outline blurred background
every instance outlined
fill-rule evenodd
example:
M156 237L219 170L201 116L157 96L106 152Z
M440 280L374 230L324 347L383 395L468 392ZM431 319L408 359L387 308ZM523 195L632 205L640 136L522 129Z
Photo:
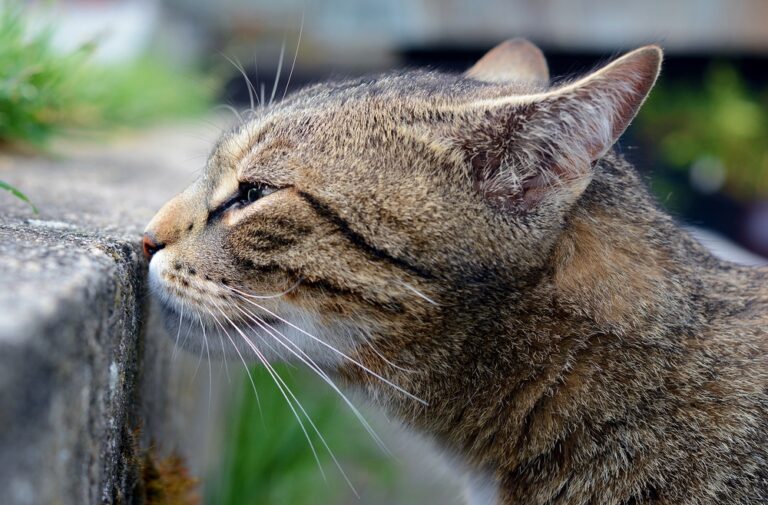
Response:
M250 105L249 91L278 98L310 82L403 67L428 67L461 72L496 43L513 36L527 37L544 50L555 78L586 71L624 51L647 43L661 43L667 54L660 82L618 147L644 175L662 204L683 222L719 233L757 254L768 255L768 3L763 0L591 1L557 0L286 0L270 2L265 0L72 0L0 3L0 150L50 153L58 138L84 137L98 140L157 122L167 123L205 121L221 106L243 109ZM345 405L317 380L299 369L278 368L315 423L359 494L359 500L317 437L312 436L325 477L291 411L265 371L253 369L261 405L260 410L247 378L233 373L234 386L224 388L220 416L221 433L211 435L203 468L197 468L202 502L213 504L379 503L383 504L460 503L459 483L429 452L423 443L407 438L374 413L365 412L394 455L381 452Z

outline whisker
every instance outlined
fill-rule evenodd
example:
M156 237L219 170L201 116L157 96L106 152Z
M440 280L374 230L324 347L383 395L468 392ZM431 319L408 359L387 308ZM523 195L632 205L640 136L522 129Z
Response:
M283 100L285 97L289 88L290 81L293 73L297 58L300 46L303 31L304 21L304 10L302 13L300 28L298 36L297 44L292 64L281 100Z
M381 449L387 454L391 456L391 452L386 446L383 441L373 429L362 414L330 378L314 361L311 357L287 337L278 330L273 327L261 318L246 309L235 305L238 310L258 325L271 336L281 345L324 380L342 399L347 405L358 420ZM287 346L286 343L295 349L295 351ZM279 334L283 339L278 338Z
M279 298L291 292L297 288L301 283L304 280L300 277L294 284L284 291L282 292L271 295L259 295L248 293L247 296L254 299L270 299Z
M254 63L255 84L259 84L259 80L258 61L257 55L254 51L253 63ZM261 97L257 91L256 93L256 97L259 108L263 108L264 105L263 101L263 97Z
M198 360L195 369L193 373L193 380L196 378L199 368L202 362L203 352L204 348L205 347L201 346ZM201 326L202 328L202 321L200 321Z
M392 367L403 372L414 373L416 372L416 370L410 369L405 368L397 365L387 358L378 350L370 339L371 338L364 337L363 339L367 345L371 348L374 353L387 364Z
M317 435L326 450L332 459L334 463L346 482L357 498L361 497L360 496L332 450L323 436L301 403L295 395L273 367L264 359L261 359L268 371L271 370L273 375L283 386L299 408Z
M213 392L212 387L212 367L209 346L204 323L198 311L197 316L201 326L208 364L209 378L208 403L208 419L210 419L212 411L211 404L212 406L212 396Z
M176 337L171 359L174 360L177 352L179 348L179 341L181 330L183 324L184 304L183 298L179 300L181 308L180 309L179 324Z
M214 110L219 109L223 109L228 110L234 114L238 120L238 121L242 123L244 121L242 116L238 110L231 105L227 104L220 104L215 107L214 106Z
M250 106L250 110L254 110L255 104L254 98L255 90L252 83L249 78L244 68L240 63L235 61L222 52L221 54L240 72L244 79L246 83L249 98Z
M254 332L254 333L259 339L270 351L272 351L275 356L279 356L280 354L276 348L272 345L263 337L259 334L258 329L253 326L253 325L248 323L247 321L243 321L248 328ZM292 364L286 362L286 365L295 368ZM242 311L242 309L236 306L237 309Z
M283 318L266 308L248 299L248 295L238 289L226 286L226 288L240 295L240 298L272 316L284 323L300 332L335 353L354 364L360 368L406 396L426 406L428 403L370 369L356 360L322 340Z
M225 373L229 384L231 384L232 380L228 368L227 359L225 359L226 356L226 351L222 335L221 330L222 329L216 328L219 339L221 346L222 356L224 359L222 359L224 366Z
M400 281L400 284L410 290L418 296L433 305L438 306L440 305L435 301L414 287L407 283Z
M178 349L185 347L186 344L190 336L194 321L194 320L187 318L189 319L189 323L186 331L181 343L174 348L174 352L177 352ZM174 359L174 354L172 354L172 359ZM192 310L192 307L190 307L190 310Z
M236 352L240 358L246 371L248 377L253 389L257 402L260 413L262 412L260 398L253 377L247 364L239 349L235 343L232 339L229 333L226 329L210 309L206 306L205 308L217 324L225 333L227 337L232 344Z
M290 399L281 385L280 381L266 360L258 349L242 331L221 309L217 307L219 312L229 323L235 331L237 331L265 367L285 399L298 422L307 440L324 480L327 480L326 476L319 458L318 454L304 425L299 415ZM314 428L314 424L305 412L303 413ZM294 398L302 412L303 406ZM322 438L318 430L318 435Z
M285 37L283 41L279 58L278 66L275 79L273 85L273 87L269 102L269 105L272 105L276 92L280 78L284 58L285 46Z

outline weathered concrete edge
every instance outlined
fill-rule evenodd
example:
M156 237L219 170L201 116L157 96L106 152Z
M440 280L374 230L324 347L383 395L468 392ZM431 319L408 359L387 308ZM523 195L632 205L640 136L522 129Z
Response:
M0 226L0 231L16 234L25 229L24 240L36 235L42 240L66 244L72 248L73 254L86 255L87 271L76 286L56 301L56 310L42 318L19 320L24 337L0 339L0 424L11 427L0 438L0 502L9 504L36 503L130 503L135 501L139 461L135 454L140 405L138 384L141 376L143 322L145 318L145 267L136 243L76 230L40 232L21 223Z

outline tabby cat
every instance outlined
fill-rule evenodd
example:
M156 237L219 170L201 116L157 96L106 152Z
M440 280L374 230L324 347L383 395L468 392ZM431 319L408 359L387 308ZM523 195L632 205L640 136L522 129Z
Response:
M164 206L148 226L144 240L152 289L160 301L173 335L180 326L194 328L186 345L194 351L262 361L292 360L307 364L322 377L362 390L373 403L432 441L459 463L473 487L469 495L482 504L758 504L768 500L768 268L745 268L716 259L658 208L632 166L612 147L650 92L659 72L663 52L654 45L635 50L582 78L551 86L542 52L526 41L513 40L496 47L463 75L415 70L314 85L258 111L219 140L200 179Z

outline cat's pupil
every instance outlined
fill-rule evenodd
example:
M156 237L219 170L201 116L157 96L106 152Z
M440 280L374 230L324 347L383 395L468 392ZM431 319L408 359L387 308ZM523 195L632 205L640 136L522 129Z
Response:
M247 199L250 204L254 202L263 196L263 187L253 187L247 190Z

